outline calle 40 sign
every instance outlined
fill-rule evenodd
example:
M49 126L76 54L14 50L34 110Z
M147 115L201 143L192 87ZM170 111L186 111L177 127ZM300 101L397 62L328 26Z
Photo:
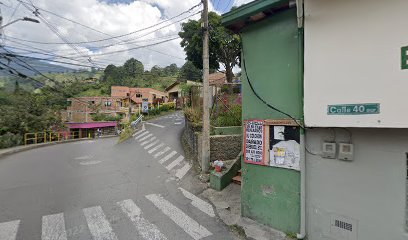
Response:
M363 104L346 104L332 105L328 105L327 110L327 114L330 115L354 115L375 114L379 114L380 112L380 104L378 103L365 103Z

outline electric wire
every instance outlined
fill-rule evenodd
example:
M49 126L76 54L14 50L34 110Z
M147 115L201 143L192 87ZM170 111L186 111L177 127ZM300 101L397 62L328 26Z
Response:
M241 40L241 45L242 59L245 75L251 90L258 99L268 107L273 110L282 114L288 117L294 121L300 128L304 130L305 128L291 115L290 114L283 111L276 107L271 105L262 98L255 90L248 75L247 69L246 67L246 63L244 51L244 47L242 42Z
M88 41L77 42L73 42L71 43L77 44L81 44L98 42L110 40L127 36L158 26L164 23L172 20L192 11L194 9L200 6L202 3L200 2L189 9L177 15L165 20L147 27L133 31L128 33L115 36L111 36L108 38L101 39ZM95 31L104 35L109 35L101 31L83 24L71 19L62 16L45 9L37 7L36 8L47 13L51 14L55 16L71 22L77 24L81 26L89 29ZM25 2L21 0L17 0L18 2L25 3ZM170 24L171 25L174 23Z

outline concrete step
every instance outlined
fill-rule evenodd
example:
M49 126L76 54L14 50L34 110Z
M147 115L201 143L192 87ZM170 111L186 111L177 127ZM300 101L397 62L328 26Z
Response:
M232 178L232 179L235 184L241 185L241 177L242 176L238 175Z

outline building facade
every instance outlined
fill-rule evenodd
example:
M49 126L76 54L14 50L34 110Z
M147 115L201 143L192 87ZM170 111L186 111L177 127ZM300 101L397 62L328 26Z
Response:
M245 123L245 142L242 168L242 215L251 218L287 233L297 233L298 238L318 240L335 240L408 239L407 157L408 147L408 116L403 98L403 92L408 86L408 35L400 30L408 28L407 1L372 1L368 0L342 1L307 0L301 1L257 0L223 15L223 23L230 29L241 34L243 43L242 56L243 119Z
M112 86L111 89L111 96L114 97L118 97L122 98L125 102L128 102L130 98L131 100L131 104L134 104L139 107L142 103L144 98L145 99L151 104L155 104L158 102L167 102L168 100L168 94L151 88L133 88L122 86Z
M63 120L67 122L93 122L92 115L99 113L109 115L114 117L120 115L125 116L128 111L128 106L124 100L120 97L79 97L77 98L71 98L67 99L68 105L67 110L63 112Z

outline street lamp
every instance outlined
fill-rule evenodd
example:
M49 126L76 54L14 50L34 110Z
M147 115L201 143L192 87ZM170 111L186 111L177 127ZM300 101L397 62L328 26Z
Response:
M0 30L18 21L25 21L37 23L41 23L36 19L35 19L27 17L22 17L24 18L20 18L10 22L2 26L0 26ZM0 21L2 20L1 18Z

